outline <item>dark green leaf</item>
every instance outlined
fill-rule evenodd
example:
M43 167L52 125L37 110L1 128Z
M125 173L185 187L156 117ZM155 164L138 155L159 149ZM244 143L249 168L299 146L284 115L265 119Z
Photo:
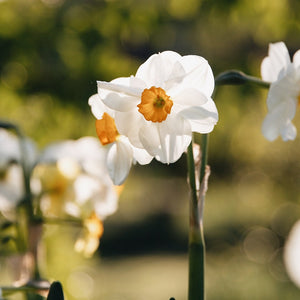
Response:
M51 284L49 292L47 299L48 300L64 300L63 289L61 283L58 281L56 281Z

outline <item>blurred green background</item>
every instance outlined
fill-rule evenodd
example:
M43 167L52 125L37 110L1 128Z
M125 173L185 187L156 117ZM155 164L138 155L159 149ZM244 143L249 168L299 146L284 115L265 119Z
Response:
M285 41L292 55L300 46L300 2L296 0L217 0L80 0L0 0L0 119L15 123L42 148L51 142L64 139L75 139L88 135L95 136L94 119L87 103L88 98L96 92L96 80L110 80L135 73L138 66L152 54L163 50L174 50L183 55L192 54L201 55L209 61L215 75L228 69L238 69L255 76L260 76L260 62L267 54L269 42ZM261 135L261 125L266 113L265 101L268 91L251 86L226 86L218 89L215 99L220 115L220 121L210 136L209 163L212 170L206 202L204 223L207 246L207 300L299 299L300 291L290 281L282 263L282 251L285 239L293 223L300 217L299 192L300 172L299 137L293 142L267 142ZM134 166L121 194L118 212L104 221L105 230L98 253L88 261L73 251L74 228L46 227L45 238L47 266L42 269L46 278L63 282L67 299L81 300L88 299L131 300L156 299L187 299L187 258L188 190L186 182L186 163L184 155L178 162L169 166L154 162L147 166ZM2 274L2 282L7 282L7 275ZM300 129L299 118L295 122Z

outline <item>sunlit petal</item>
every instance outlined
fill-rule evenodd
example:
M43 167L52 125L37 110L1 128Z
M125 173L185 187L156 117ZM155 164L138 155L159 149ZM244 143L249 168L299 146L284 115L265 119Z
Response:
M107 166L109 174L113 181L115 185L120 185L124 182L128 175L132 164L132 160L133 154L132 149L128 142L127 143L125 139L121 139L113 144L110 148L107 155Z
M146 125L141 128L140 133L140 138L146 150L158 160L164 163L172 163L178 160L186 149L191 141L191 129L189 123L182 118L178 117L176 118L168 118L167 122L157 124L156 126L152 126Z
M129 139L133 146L140 148L142 147L142 145L138 137L138 133L140 129L141 124L143 124L142 118L143 118L141 114L137 114L135 110L132 111L124 113L116 112L115 119L116 125L120 133L121 134L129 138Z
M267 81L272 82L276 81L281 75L283 70L287 68L290 62L290 57L287 49L284 43L282 42L277 42L279 43L270 44L269 47L269 52L267 57L262 61L261 68L261 73L263 80Z
M283 141L291 140L295 139L297 132L295 126L290 122L293 118L295 113L293 99L288 103L283 103L268 113L263 123L262 127L262 131L265 138L271 141L275 140L281 134Z
M170 95L175 104L178 104L182 106L182 108L185 108L191 106L200 106L205 104L210 98L207 97L202 93L198 90L192 88L188 88L184 90L172 97L172 95Z
M191 87L201 90L207 97L211 96L214 89L214 78L212 70L207 61L207 60L202 57L194 55L188 55L183 57L180 61L184 67L187 74L184 79L183 83Z
M212 131L215 125L218 121L218 114L217 110L213 101L209 101L205 107L191 107L181 111L180 115L189 120L193 132L206 133L208 133Z
M293 57L293 63L295 67L295 68L299 68L300 66L300 50L296 51L296 52Z
M113 111L108 108L101 100L100 96L98 94L94 94L96 95L93 95L89 98L88 103L91 107L91 110L93 114L97 119L101 119L103 115L104 112L106 112L113 116Z
M152 55L148 60L139 67L136 74L136 77L141 78L147 83L148 88L152 86L160 87L164 88L166 87L161 85L166 81L172 77L172 71L179 71L178 66L174 65L182 57L178 53L171 51L164 51L164 52L157 54Z
M134 158L139 164L144 165L148 164L152 161L153 157L153 156L150 155L146 150L134 147L133 148L133 156Z

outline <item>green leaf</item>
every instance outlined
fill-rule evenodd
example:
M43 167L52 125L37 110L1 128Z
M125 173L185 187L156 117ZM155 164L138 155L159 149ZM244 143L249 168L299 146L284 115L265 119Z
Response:
M51 284L49 292L47 299L48 300L64 300L63 289L61 283L58 281L56 281Z

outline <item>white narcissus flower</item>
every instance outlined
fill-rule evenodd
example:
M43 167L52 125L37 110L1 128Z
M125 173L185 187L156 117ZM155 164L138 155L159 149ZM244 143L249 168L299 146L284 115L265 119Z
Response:
M145 150L152 156L164 163L171 163L178 160L191 142L192 132L207 133L212 131L218 119L218 114L215 104L211 97L214 87L214 79L212 71L208 63L204 58L194 55L182 56L172 51L166 51L152 56L138 68L135 76L124 78L118 78L110 82L98 81L98 94L105 105L114 111L114 117L117 130L120 134L126 136L134 147Z
M136 161L143 165L149 163L154 158L145 151L145 150L134 147L129 141L127 137L120 135L116 126L114 119L114 111L105 106L97 93L89 98L89 104L91 107L92 112L96 118L96 131L102 145L107 148L106 165L111 178L116 185L120 185L124 182L128 175L132 164Z
M41 193L41 208L44 214L52 216L62 216L66 214L82 219L89 218L93 212L98 218L102 220L107 216L112 214L117 210L118 194L107 172L105 161L106 152L95 137L84 137L76 141L70 140L52 144L47 147L41 155L38 164L34 170L33 175L33 188L39 186L39 190L35 191Z
M300 288L300 261L299 257L300 251L300 221L297 221L292 228L289 234L284 247L284 253L283 257L286 270L291 280Z
M270 44L268 56L263 59L261 66L261 74L263 80L271 83L268 95L267 102L268 113L263 123L262 128L263 135L269 140L271 141L275 140L278 136L282 137L283 141L294 140L298 132L292 122L299 102L300 94L300 50L297 51L293 57L292 63L288 51L283 41L278 43Z

